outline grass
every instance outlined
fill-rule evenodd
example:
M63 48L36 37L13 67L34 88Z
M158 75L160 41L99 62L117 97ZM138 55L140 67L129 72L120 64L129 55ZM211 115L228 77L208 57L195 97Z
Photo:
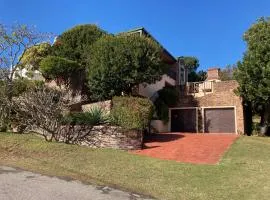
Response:
M81 180L88 183L106 184L131 191L148 195L161 199L169 199L173 200L186 199L200 199L204 200L213 199L235 199L239 200L256 199L270 199L270 138L252 137L242 137L237 140L226 154L220 164L216 165L195 165L155 159L137 155L133 155L125 151L105 149L94 149L70 145L55 143L47 143L37 136L31 135L20 135L0 133L0 165L6 165L18 167L49 175L58 176L63 176Z

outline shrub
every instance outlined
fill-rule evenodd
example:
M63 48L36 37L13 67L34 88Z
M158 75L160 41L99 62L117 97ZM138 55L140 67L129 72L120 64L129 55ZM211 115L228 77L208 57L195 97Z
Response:
M167 86L162 89L158 91L158 96L159 96L155 102L155 108L156 114L158 118L159 119L165 122L168 122L169 116L168 117L169 107L173 106L178 102L179 96L179 92L176 87L171 86Z
M42 81L34 80L30 80L22 78L18 78L20 79L17 79L13 81L12 92L12 96L18 97L18 96L27 91L33 89L37 87L40 87L44 85L44 82Z
M132 129L142 130L147 127L152 117L153 113L153 106L152 102L148 99L136 97L113 97L112 102L111 119L111 123L118 125L129 130Z
M64 82L68 83L73 75L78 73L82 68L77 62L63 58L54 56L48 56L41 61L40 65L40 69L45 78L50 79L63 79Z
M6 88L4 84L3 86L3 82L1 83L0 84L0 132L5 132L7 130L9 122L9 114L8 103L8 99L6 93Z
M177 102L179 98L179 92L175 87L171 86L167 86L162 89L158 91L159 99L161 99L166 105L171 106L175 105Z
M93 126L103 124L109 121L108 120L107 116L104 113L102 109L99 107L97 106L92 108L87 112L81 113L82 112L72 113L68 115L69 116L64 117L64 124L81 125L89 125Z
M157 119L161 120L166 123L169 121L169 116L168 114L169 110L169 106L160 99L157 99L155 102L155 119Z

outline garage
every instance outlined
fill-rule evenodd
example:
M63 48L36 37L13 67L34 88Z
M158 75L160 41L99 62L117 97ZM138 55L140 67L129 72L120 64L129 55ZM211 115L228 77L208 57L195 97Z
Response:
M235 108L233 107L223 107L225 108L220 107L216 108L215 107L213 108L203 108L204 126L204 132L207 133L235 133L236 129L236 123L235 118L236 120L235 112Z
M196 133L197 131L197 108L179 108L177 109L173 109L170 111L171 125L171 132L189 132Z

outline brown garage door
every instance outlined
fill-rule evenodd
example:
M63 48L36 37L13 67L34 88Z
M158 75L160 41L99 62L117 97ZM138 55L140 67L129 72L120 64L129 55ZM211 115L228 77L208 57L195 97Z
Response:
M205 132L208 133L235 133L235 115L234 108L205 108L204 111L204 122Z
M196 122L197 122L196 118L197 114L197 110L195 109L175 109L171 110L171 131L174 132L191 132L196 133L197 131L197 126Z

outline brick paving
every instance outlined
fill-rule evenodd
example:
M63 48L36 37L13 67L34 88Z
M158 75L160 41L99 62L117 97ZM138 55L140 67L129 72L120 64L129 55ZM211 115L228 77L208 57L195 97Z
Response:
M198 164L214 164L218 163L224 153L231 145L235 141L238 136L234 134L195 134L189 133L185 134L181 133L165 133L161 134L157 134L150 137L146 138L144 146L142 150L133 151L133 153L167 160L174 160L180 162L184 162Z

